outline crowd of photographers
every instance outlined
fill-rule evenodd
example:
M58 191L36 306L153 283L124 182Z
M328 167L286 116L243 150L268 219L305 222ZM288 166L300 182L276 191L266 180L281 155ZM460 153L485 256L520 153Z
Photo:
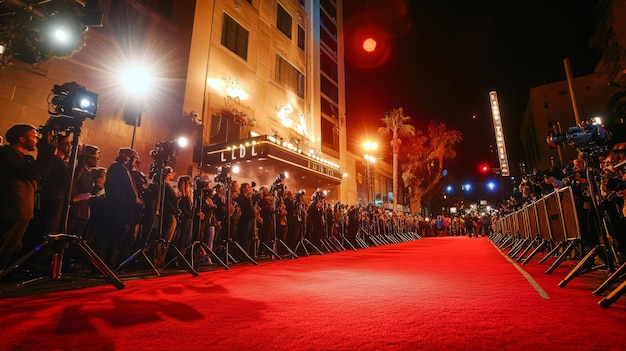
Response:
M140 168L141 162L136 150L121 147L114 162L107 167L100 166L100 149L94 145L73 145L73 133L57 133L64 128L38 129L30 125L15 125L6 134L7 145L0 147L0 194L3 198L0 233L0 271L39 246L46 236L61 233L81 237L111 269L117 268L154 239L176 246L187 255L191 244L198 241L204 244L198 254L208 265L212 262L205 249L219 251L231 244L241 247L241 252L231 250L236 258L292 254L299 250L331 251L340 248L367 245L368 237L419 231L419 218L405 213L391 213L375 205L362 206L328 202L324 192L318 189L309 195L302 191L293 191L283 183L285 176L279 175L271 185L257 188L255 183L244 183L217 176L212 182L205 178L192 179L188 174L177 177L170 165L167 147L156 147L150 155L155 161L146 175ZM25 264L30 271L49 272L50 256L57 247L49 246ZM156 267L163 267L173 252L156 244L148 253ZM70 270L74 260L84 267L79 251L68 246L65 255ZM70 162L74 146L76 162ZM37 159L29 155L36 152Z
M624 168L626 161L626 143L617 143L612 148L602 147L580 148L577 157L571 160L563 167L555 167L542 171L535 170L530 174L524 175L519 186L501 206L499 216L514 212L556 190L566 187L571 188L574 201L574 205L581 238L586 245L592 247L609 242L623 257L626 253L626 209L624 199L626 195L626 172Z

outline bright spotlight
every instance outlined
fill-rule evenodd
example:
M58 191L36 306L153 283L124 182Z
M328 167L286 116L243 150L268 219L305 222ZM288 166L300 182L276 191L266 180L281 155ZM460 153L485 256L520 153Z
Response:
M138 66L132 66L123 71L120 76L120 80L123 84L129 94L137 96L143 96L149 92L153 85L153 81L151 73L145 66Z
M188 139L185 137L181 137L177 139L177 141L179 146L184 148L185 147L188 145Z
M495 188L495 183L493 182L488 182L487 184L487 188L490 190L494 190Z
M238 174L240 172L240 168L239 165L236 165L232 166L231 170L233 174Z

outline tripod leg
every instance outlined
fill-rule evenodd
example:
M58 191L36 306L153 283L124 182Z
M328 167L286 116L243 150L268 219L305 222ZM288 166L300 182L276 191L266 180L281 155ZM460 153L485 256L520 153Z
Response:
M345 251L346 249L337 238L333 236L332 239L333 239L333 243L336 244L335 246L342 251Z
M274 257L280 260L281 258L276 252L265 243L263 242L261 242L261 244L265 249L269 253Z
M346 238L344 238L345 243L346 243L351 247L353 251L357 251L357 249L355 245L349 240Z
M138 250L132 255L124 261L116 268L112 271L117 274L121 269L129 263L133 261L137 256L142 255L146 261L156 273L156 274L160 276L160 273L158 269L148 257L146 253L152 245L154 243L153 242L147 243L142 248Z
M305 238L303 239L304 243L309 245L313 248L321 255L325 254L316 246L310 241L307 239Z
M293 256L293 258L298 258L298 255L288 247L289 246L280 239L278 239L278 243L282 245L289 253L289 254Z
M3 279L14 270L16 269L33 255L51 243L51 238L45 238L43 242L35 247L30 251L16 261L0 273L0 281Z
M233 242L238 249L253 265L257 265L258 264L241 246L238 242L234 241Z
M188 272L194 276L198 276L199 275L197 271L195 271L195 270L185 258L184 256L178 248L173 244L166 242L165 245L166 247L169 246L174 249L175 253L178 257L179 261L180 262L184 265Z
M83 238L77 240L80 248L88 257L90 261L102 274L106 276L109 280L117 289L121 289L125 287L125 285L115 274L102 260L93 250L87 243Z
M229 266L221 260L217 254L211 249L210 249L206 243L202 243L200 244L203 249L208 252L210 256L211 256L221 264L224 268L224 269L228 270L229 268Z
M304 240L305 239L301 238L296 246L293 251L297 253L298 247L302 247L303 250L306 257L307 256L308 258L309 254L309 253L304 242Z

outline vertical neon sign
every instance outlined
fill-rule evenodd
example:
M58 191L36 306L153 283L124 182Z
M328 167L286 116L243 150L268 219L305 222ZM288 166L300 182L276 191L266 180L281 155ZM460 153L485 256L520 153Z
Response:
M495 91L491 91L489 94L490 103L492 112L496 142L501 175L504 176L510 176L504 136L497 94Z

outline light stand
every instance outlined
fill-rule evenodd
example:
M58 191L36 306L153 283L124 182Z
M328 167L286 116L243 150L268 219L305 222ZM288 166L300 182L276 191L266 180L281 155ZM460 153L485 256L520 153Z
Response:
M0 273L0 280L4 279L8 274L17 268L29 258L42 249L52 244L53 256L51 275L51 279L62 279L62 267L65 250L71 245L77 245L80 249L88 258L95 268L99 271L106 277L108 281L118 289L122 289L125 285L94 251L81 236L66 234L69 214L69 210L77 160L78 150L78 143L82 125L84 119L65 116L50 118L63 123L67 123L66 133L73 134L69 164L70 174L68 180L67 190L65 195L62 219L62 233L48 234L41 243ZM43 280L43 278L30 281L27 283Z

